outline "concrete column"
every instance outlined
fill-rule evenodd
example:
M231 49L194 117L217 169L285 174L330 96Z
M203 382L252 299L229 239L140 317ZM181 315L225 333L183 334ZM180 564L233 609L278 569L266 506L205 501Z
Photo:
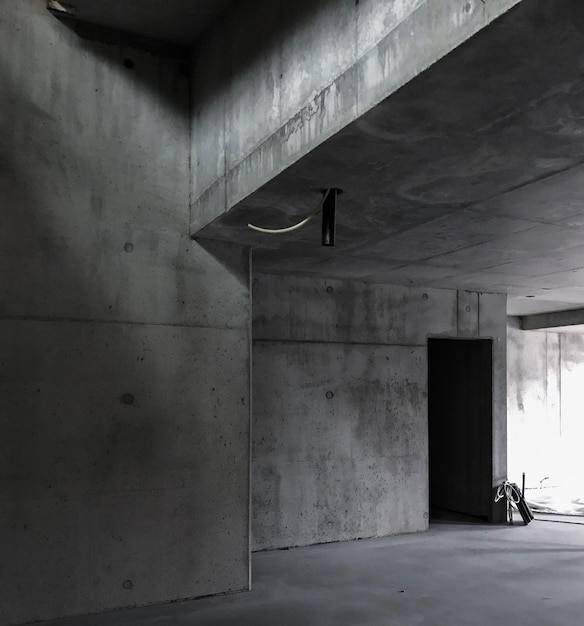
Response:
M492 339L493 345L493 359L492 382L493 386L492 407L492 476L493 496L498 485L507 478L507 359L506 355L507 333L506 294L496 294L478 293L479 306L477 327L479 336ZM493 502L491 518L493 522L504 522L506 513L503 501L497 504Z

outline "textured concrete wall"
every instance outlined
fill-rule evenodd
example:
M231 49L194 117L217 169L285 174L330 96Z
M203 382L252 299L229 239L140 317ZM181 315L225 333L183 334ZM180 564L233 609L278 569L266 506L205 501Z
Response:
M526 483L528 487L538 487L542 479L550 477L544 484L560 486L568 490L574 487L574 495L581 492L581 478L584 468L581 446L584 429L582 410L584 403L584 336L577 334L530 331L519 330L518 320L511 320L508 329L509 360L508 364L509 412L509 477L519 483L522 473L526 472Z
M463 3L444 0L304 0L294 3L269 0L237 3L227 18L216 24L199 43L193 55L193 128L197 141L193 143L192 161L194 169L192 231L196 232L328 138L390 95L422 71L516 4L520 0L469 0ZM322 186L336 186L338 181L322 181Z
M477 336L492 338L493 342L493 402L492 429L493 463L492 468L493 486L498 486L507 476L507 334L506 295L481 293L478 295ZM492 507L491 519L495 522L504 522L506 513L503 501L497 504L493 502Z
M253 548L263 549L425 530L428 522L427 355L427 336L478 336L494 338L494 482L505 477L506 449L505 418L505 297L446 290L404 288L345 281L330 281L258 274L254 279L253 351L254 363L253 475Z
M248 253L225 246L211 254L188 238L189 156L189 88L176 62L133 50L83 41L48 13L41 0L3 0L0 12L0 245L0 343L0 621L2 625L246 588L248 584L249 324Z

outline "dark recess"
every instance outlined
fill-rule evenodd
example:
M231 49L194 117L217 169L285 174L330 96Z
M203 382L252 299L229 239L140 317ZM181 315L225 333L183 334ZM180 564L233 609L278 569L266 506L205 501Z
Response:
M492 339L428 339L428 389L430 521L442 519L472 522L492 520Z

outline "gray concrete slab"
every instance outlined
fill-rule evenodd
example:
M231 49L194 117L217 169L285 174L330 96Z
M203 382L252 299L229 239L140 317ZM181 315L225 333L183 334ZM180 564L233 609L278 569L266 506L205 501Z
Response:
M193 99L197 113L193 121L192 233L195 233L409 81L516 4L520 0L492 0L488 3L472 0L461 5L443 1L403 0L399 2L339 0L301 1L294 3L277 3L265 1L234 6L227 18L217 23L197 42L193 67ZM226 42L218 55L217 40Z
M426 530L428 522L427 387L426 347L353 345L349 344L254 342L254 406L252 466L253 482L253 536L255 549L276 548Z
M457 331L459 336L464 337L475 337L479 336L479 296L476 292L462 291L457 292L457 308L458 312L457 319Z
M249 253L240 247L194 243L189 237L189 83L177 60L118 45L85 40L47 11L39 0L3 0L0 15L0 346L0 624L16 623L247 588L249 581L249 508L250 326Z
M584 98L579 69L584 61L580 35L584 22L582 3L575 0L562 0L553 4L524 1L369 111L359 108L360 117L312 150L206 228L201 235L248 243L255 248L256 270L269 273L298 273L325 278L353 278L373 282L507 293L518 296L534 295L536 302L584 302L578 287L583 277L570 271L582 267L582 176L584 157L581 120ZM342 187L337 210L336 248L321 250L318 218L300 230L277 237L248 230L248 222L275 228L292 225L311 212L323 187ZM397 41L416 35L417 24L432 3L386 3L380 11ZM375 93L375 78L381 76L379 59L370 59L372 78L358 98ZM280 154L249 166L246 175L260 167L278 166ZM360 3L359 11L371 17L373 3ZM397 48L393 62L408 64ZM225 187L217 198L225 205ZM373 33L383 27L376 23ZM443 33L437 25L436 37Z
M2 555L0 624L9 624L61 615L70 615L246 588L248 569L248 459L249 413L247 361L233 355L249 353L248 330L56 321L0 320L0 339L3 350L0 371L1 486L0 551ZM124 581L131 580L131 589L124 588Z
M428 335L456 333L457 317L457 293L447 290L389 286L351 281L317 279L259 274L254 278L253 297L257 305L254 315L254 340L277 340L393 344L425 346Z
M529 526L433 525L428 533L388 538L259 553L253 556L254 583L252 592L170 605L135 609L98 616L48 623L43 626L153 626L177 624L188 626L251 626L274 624L289 626L490 626L494 624L515 624L523 626L581 626L583 609L581 573L584 563L584 526L534 521Z
M479 293L478 327L478 336L491 338L493 359L492 376L492 478L493 486L497 485L507 478L507 373L506 294L499 294ZM499 522L504 521L505 512L503 505L492 503L492 521Z

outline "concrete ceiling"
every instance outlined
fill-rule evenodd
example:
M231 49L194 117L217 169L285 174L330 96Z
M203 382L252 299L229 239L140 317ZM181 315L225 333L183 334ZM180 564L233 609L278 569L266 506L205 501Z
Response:
M72 10L78 20L112 28L186 47L191 46L202 30L232 4L235 0L153 0L63 0L63 4Z
M510 293L509 314L518 315L580 307L584 300L584 4L579 0L524 0L520 5L228 212L198 234L253 246L254 270L409 285L416 285ZM274 228L291 225L310 213L326 187L343 188L337 210L337 245L332 248L321 246L319 217L300 230L284 235L259 234L246 227L248 222Z

